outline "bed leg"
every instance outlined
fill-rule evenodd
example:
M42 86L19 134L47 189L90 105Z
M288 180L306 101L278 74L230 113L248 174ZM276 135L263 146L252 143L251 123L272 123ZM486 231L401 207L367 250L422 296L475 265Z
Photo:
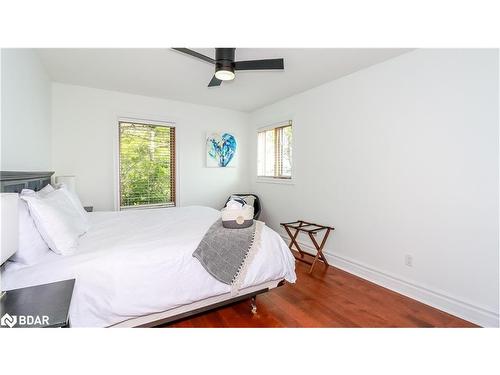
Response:
M251 298L251 312L252 314L256 314L257 310L256 300L256 296L255 296Z

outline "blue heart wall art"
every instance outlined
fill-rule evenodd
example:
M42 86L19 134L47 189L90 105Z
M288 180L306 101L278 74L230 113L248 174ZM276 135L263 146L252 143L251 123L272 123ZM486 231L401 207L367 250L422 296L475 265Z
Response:
M235 167L235 156L237 148L237 142L235 136L229 133L223 132L225 133L212 133L207 136L207 167Z

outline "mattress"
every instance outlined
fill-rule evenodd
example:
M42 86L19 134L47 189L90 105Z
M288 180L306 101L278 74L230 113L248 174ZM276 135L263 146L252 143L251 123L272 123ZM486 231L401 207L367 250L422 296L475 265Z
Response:
M230 292L230 286L219 282L206 271L192 254L208 229L220 216L220 212L211 208L199 206L190 207L140 210L131 210L116 212L95 212L89 214L91 225L89 232L80 238L78 249L73 255L63 256L50 252L35 266L23 266L14 262L8 262L2 275L2 285L5 290L13 289L73 278L77 279L70 310L71 327L106 327L131 318L163 311L211 297ZM294 258L287 246L279 235L265 226L262 235L262 246L253 259L241 287L243 288L282 278L293 283L296 279Z

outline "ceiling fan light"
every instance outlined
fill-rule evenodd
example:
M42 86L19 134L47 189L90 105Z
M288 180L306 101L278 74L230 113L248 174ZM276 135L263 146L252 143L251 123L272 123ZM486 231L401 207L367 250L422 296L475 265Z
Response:
M233 80L235 77L235 75L233 71L229 70L224 70L222 69L215 72L215 77L220 80L223 81Z

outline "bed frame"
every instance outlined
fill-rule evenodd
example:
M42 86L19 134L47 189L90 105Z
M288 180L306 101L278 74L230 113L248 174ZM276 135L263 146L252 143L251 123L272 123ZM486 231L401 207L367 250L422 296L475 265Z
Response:
M284 279L280 279L271 281L239 290L235 296L228 293L211 297L198 301L161 312L130 319L111 326L111 328L152 327L168 324L210 311L216 309L238 302L249 299L251 301L249 314L255 314L257 311L256 300L256 296L260 294L265 293L277 287L284 285Z
M168 324L212 310L238 302L249 299L251 301L250 308L250 312L255 314L257 310L256 301L256 296L277 287L281 286L285 283L284 278L241 289L234 296L229 293L211 297L198 301L160 312L142 316L126 320L111 326L112 328L125 327L153 327ZM51 182L51 178L54 172L29 172L7 171L0 171L0 192L19 193L25 188L37 191L41 189Z

